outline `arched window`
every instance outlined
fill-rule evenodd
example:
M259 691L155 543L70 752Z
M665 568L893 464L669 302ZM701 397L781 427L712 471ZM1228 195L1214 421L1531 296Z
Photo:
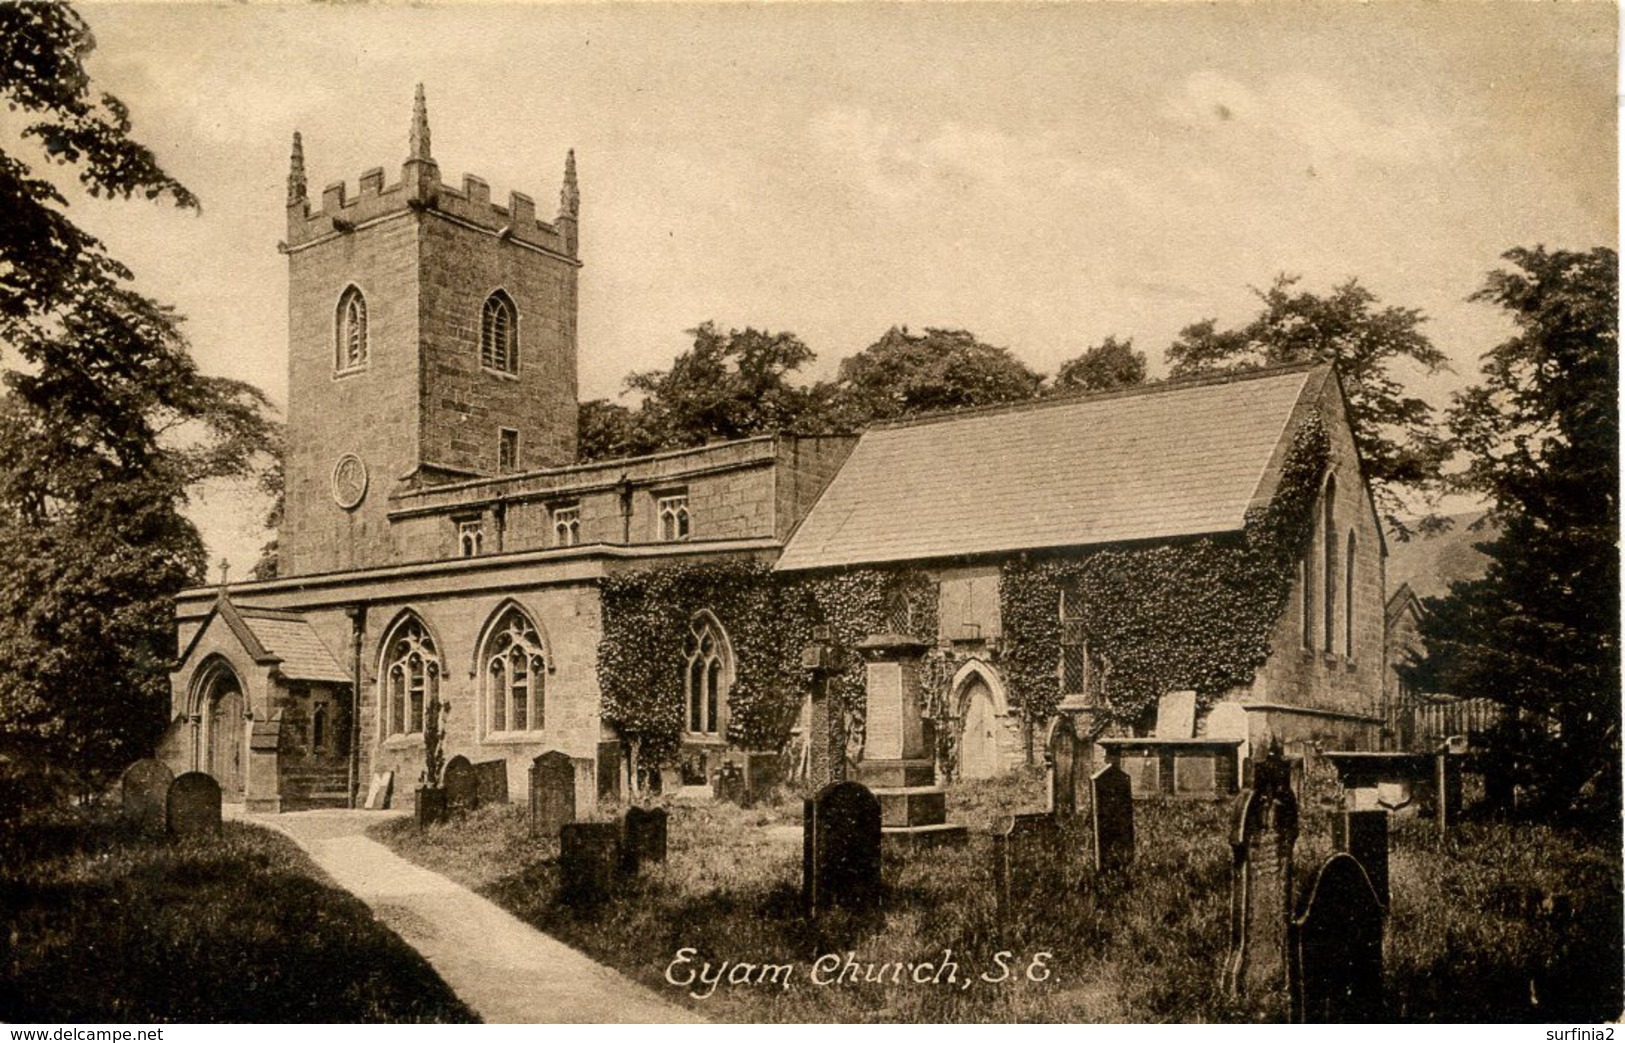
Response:
M497 290L486 299L482 311L481 334L481 362L484 367L501 372L513 374L518 370L517 316L514 304L505 292Z
M1351 660L1354 654L1355 636L1355 579L1356 537L1352 530L1348 533L1344 577L1344 655Z
M399 736L422 733L426 708L438 702L438 691L441 671L439 658L432 638L421 620L410 615L394 628L384 646L383 667L380 674L383 693L382 704L385 736Z
M1298 574L1300 589L1301 645L1306 650L1312 650L1314 643L1315 601L1313 585L1315 540L1312 532L1298 567Z
M701 613L691 621L690 633L685 644L686 666L685 675L686 725L689 733L702 735L718 735L722 731L731 672L727 640L716 620L707 613Z
M1323 593L1324 599L1324 613L1323 648L1328 653L1333 652L1336 620L1338 542L1335 536L1334 517L1336 490L1335 476L1330 476L1327 480L1323 496L1323 517L1321 530L1324 561Z
M360 290L352 285L341 294L337 311L336 332L337 338L335 367L340 372L356 369L365 365L368 355L368 328L366 303Z
M540 731L545 725L545 687L546 665L543 643L535 625L518 606L509 606L489 629L480 660L483 665L487 733Z

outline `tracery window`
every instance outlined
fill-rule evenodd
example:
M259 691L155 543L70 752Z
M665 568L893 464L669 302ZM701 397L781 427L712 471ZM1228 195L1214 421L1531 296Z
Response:
M505 292L497 290L488 297L483 305L481 325L481 362L484 367L504 373L516 374L518 370L517 314L514 304Z
M553 508L552 517L555 539L555 546L562 547L576 546L580 539L580 509L578 504Z
M704 735L719 735L726 706L727 693L731 678L731 665L728 661L728 646L719 626L708 613L702 613L691 621L690 632L685 644L686 666L685 675L686 722L688 733Z
M509 733L541 730L545 724L545 689L546 663L544 647L536 626L520 608L510 605L490 630L481 657L485 685L486 725L488 733Z
M413 735L422 733L426 707L437 703L441 671L439 657L432 638L421 620L411 616L395 628L385 646L385 665L381 675L384 688L385 736Z
M659 497L657 501L657 515L660 540L668 542L686 540L690 534L690 522L687 493L683 492Z
M480 555L483 548L483 527L481 522L477 520L459 522L458 527L458 535L459 555L466 558Z
M366 302L360 290L352 285L345 290L340 298L337 311L336 331L337 341L336 347L335 368L341 372L357 369L365 365L368 354L368 327Z

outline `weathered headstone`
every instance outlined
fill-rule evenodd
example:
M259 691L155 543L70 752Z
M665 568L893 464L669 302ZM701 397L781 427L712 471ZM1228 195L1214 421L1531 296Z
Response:
M1372 887L1384 908L1389 904L1389 878L1388 813L1381 810L1369 811L1347 811L1333 819L1333 841L1336 848L1353 856L1365 871Z
M1461 812L1463 792L1461 757L1442 751L1435 757L1435 781L1436 821L1441 837L1456 826Z
M124 772L121 781L121 797L124 816L145 831L162 832L166 827L168 794L175 777L171 769L161 762L151 759L142 759L131 764Z
M1053 719L1047 731L1045 748L1048 772L1049 810L1057 819L1070 820L1087 810L1088 798L1080 799L1078 776L1083 767L1080 762L1078 737L1071 716L1063 713Z
M621 799L623 770L622 747L618 740L598 742L596 776L597 792L599 803L614 803Z
M1165 693L1158 701L1155 736L1160 739L1189 739L1194 736L1195 724L1196 691L1185 690Z
M746 788L743 772L737 764L730 762L723 764L717 771L713 787L714 796L718 800L741 806L747 803Z
M803 902L810 914L837 905L849 908L864 908L879 899L881 875L881 807L878 799L865 787L852 781L829 785L804 803Z
M993 875L997 905L1001 921L1010 919L1022 903L1033 897L1044 883L1064 871L1061 850L1061 827L1050 813L1023 813L1002 818L993 833Z
M532 832L547 837L557 837L562 826L575 821L576 815L575 767L570 756L560 751L554 750L541 754L533 760L530 770L530 807Z
M1292 789L1292 764L1274 753L1253 763L1251 786L1237 796L1231 831L1232 867L1230 948L1225 977L1227 991L1234 996L1243 996L1261 1007L1280 1007L1285 994L1288 932L1292 886L1292 855L1298 833L1298 803Z
M204 834L217 834L221 831L222 813L221 788L216 780L208 774L194 771L185 773L176 778L168 791L166 803L166 816L167 830L171 835L183 837Z
M448 810L458 812L473 810L477 805L476 783L473 766L466 756L457 755L447 761L443 770L443 785L446 795L445 799Z
M560 849L558 863L560 878L560 899L564 904L581 907L594 905L608 898L616 877L622 870L620 827L617 823L570 822L562 824L559 831Z
M1133 862L1135 848L1132 787L1129 777L1114 765L1107 765L1092 776L1091 824L1096 870L1102 873L1128 868Z
M1309 889L1302 913L1293 920L1290 968L1292 1021L1303 1023L1352 1023L1386 1021L1383 998L1382 907L1360 863L1349 853L1337 853L1322 865Z
M393 771L386 771L372 774L364 805L365 810L379 810L389 808L391 802L393 779Z
M664 863L667 857L669 812L662 808L649 809L633 806L625 812L622 822L622 854L628 868L635 871L641 864L654 862Z
M507 761L498 759L473 764L473 770L476 806L491 804L506 804L509 799Z

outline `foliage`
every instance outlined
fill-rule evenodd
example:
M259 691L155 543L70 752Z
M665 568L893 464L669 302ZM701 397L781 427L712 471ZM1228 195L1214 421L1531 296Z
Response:
M1206 704L1231 687L1248 683L1269 654L1269 635L1284 609L1328 455L1329 440L1322 419L1312 414L1295 432L1275 494L1266 506L1249 511L1242 532L1143 545L1106 547L1069 559L1039 558L1005 564L1001 578L1001 617L1006 641L1001 666L1008 687L1030 722L1048 719L1061 695L1057 668L1061 653L1060 597L1064 587L1078 589L1089 650L1109 672L1101 708L1115 721L1132 724L1144 718L1167 690L1194 689Z
M1474 299L1500 305L1511 314L1518 332L1485 355L1479 385L1457 395L1449 416L1449 429L1469 461L1458 487L1489 497L1500 536L1479 546L1491 559L1483 579L1453 583L1448 597L1428 600L1421 629L1428 655L1408 671L1410 682L1425 690L1493 699L1523 713L1514 749L1524 758L1522 779L1558 808L1585 794L1611 818L1619 808L1620 613L1619 609L1618 256L1606 247L1582 253L1537 248L1507 252L1512 269L1493 272Z
M1053 378L1050 388L1052 392L1081 391L1086 392L1115 390L1144 384L1146 377L1146 358L1143 352L1133 351L1133 338L1119 340L1114 336L1108 336L1102 343L1088 349L1082 354L1063 363Z
M288 837L255 827L227 822L221 836L180 840L142 836L112 808L70 809L8 827L0 844L0 933L9 939L0 967L0 1019L14 1023L467 1022L478 1020L414 949L378 921L360 900L334 887Z
M285 486L284 447L278 431L273 447L267 450L272 461L260 474L257 483L260 492L269 502L262 524L265 530L270 533L270 539L261 546L259 557L250 571L251 578L256 581L273 579L278 577L280 532L285 510Z
M1005 349L983 343L967 331L928 328L924 334L911 334L906 326L890 328L874 345L841 361L836 381L824 390L829 409L829 426L839 429L857 429L874 422L929 412L1033 399L1039 390L1043 379Z
M585 462L642 455L662 448L649 440L639 426L637 413L625 406L607 399L596 399L580 403L578 410L578 461Z
M1236 329L1220 330L1213 318L1185 327L1166 354L1172 377L1315 360L1332 360L1341 378L1364 474L1389 530L1403 537L1410 533L1408 493L1430 507L1436 501L1441 468L1450 451L1436 431L1432 408L1424 400L1406 394L1400 376L1405 366L1418 366L1430 374L1448 366L1445 355L1421 332L1425 316L1418 310L1394 306L1380 307L1374 294L1351 278L1324 297L1295 288L1300 278L1282 274L1268 290L1255 292L1265 307L1257 317Z
M176 314L132 291L129 272L65 216L66 199L49 180L35 176L12 144L0 162L0 343L10 350L0 422L0 547L9 564L0 588L0 747L26 762L65 759L90 775L120 767L148 747L162 723L168 658L173 652L172 594L204 575L203 547L195 529L180 513L189 485L207 479L245 475L273 442L265 397L249 384L201 375L186 350ZM73 168L90 194L169 200L183 208L196 208L193 195L159 168L151 152L130 139L127 112L115 97L93 92L82 62L95 44L87 27L71 7L42 5L0 5L0 96L26 116L20 144L39 147L50 162Z

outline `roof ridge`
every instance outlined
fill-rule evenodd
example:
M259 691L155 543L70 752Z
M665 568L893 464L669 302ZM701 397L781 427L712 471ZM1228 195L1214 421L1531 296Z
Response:
M971 417L1017 413L1089 401L1103 401L1137 397L1247 381L1297 372L1307 372L1330 365L1330 360L1309 361L1234 369L1150 382L1129 387L1103 391L1070 392L1038 399L941 410L869 424L866 431L906 428Z

